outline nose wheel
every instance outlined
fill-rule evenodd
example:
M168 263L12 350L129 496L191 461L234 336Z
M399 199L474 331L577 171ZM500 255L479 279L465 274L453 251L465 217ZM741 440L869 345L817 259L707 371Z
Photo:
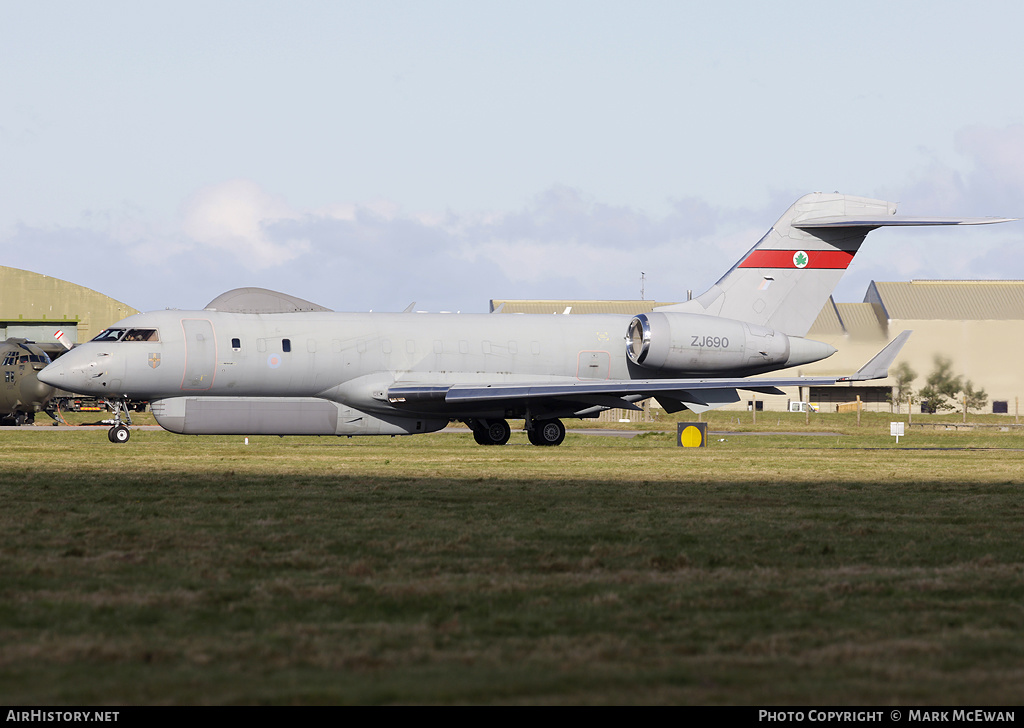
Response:
M118 424L108 430L108 439L113 443L123 443L128 441L130 437L130 432L129 428L122 424Z
M130 408L126 399L121 399L115 400L107 399L106 403L114 413L113 425L108 431L108 438L110 442L118 444L127 442L130 438L130 432L129 428L131 424ZM122 412L124 417L122 422Z

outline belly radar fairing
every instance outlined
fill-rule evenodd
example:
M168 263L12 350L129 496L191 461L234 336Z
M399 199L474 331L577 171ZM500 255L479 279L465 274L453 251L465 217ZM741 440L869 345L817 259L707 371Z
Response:
M107 397L114 404L131 399L149 400L160 425L181 434L394 435L437 431L454 419L468 423L480 444L503 444L511 434L507 419L523 419L531 443L557 446L564 436L563 417L592 417L612 407L637 409L636 402L653 397L670 412L688 409L700 412L739 400L738 389L781 394L777 387L823 385L844 381L882 378L906 337L901 335L859 372L848 377L752 377L824 359L836 350L829 345L803 338L869 231L883 226L981 224L1001 219L898 218L892 203L834 194L802 197L750 251L708 291L693 300L633 316L605 314L557 316L545 315L337 313L307 301L264 289L238 289L219 296L202 311L162 311L131 316L41 371L41 380L64 389ZM111 429L111 441L128 440L128 430L120 424Z

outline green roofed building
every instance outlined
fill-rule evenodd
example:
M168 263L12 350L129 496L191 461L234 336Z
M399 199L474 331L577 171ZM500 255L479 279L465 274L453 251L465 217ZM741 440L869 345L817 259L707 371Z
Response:
M0 341L9 337L20 337L42 343L56 342L55 333L62 330L69 344L88 341L101 331L122 318L138 313L136 309L88 288L56 278L16 268L0 267Z

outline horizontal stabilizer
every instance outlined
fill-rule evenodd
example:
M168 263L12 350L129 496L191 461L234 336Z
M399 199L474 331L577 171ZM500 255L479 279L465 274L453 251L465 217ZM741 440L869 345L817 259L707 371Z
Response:
M993 217L977 218L902 217L898 216L847 215L841 215L807 219L792 223L792 227L804 230L830 228L866 228L914 226L975 225L990 224L1014 221L1016 218L997 218Z

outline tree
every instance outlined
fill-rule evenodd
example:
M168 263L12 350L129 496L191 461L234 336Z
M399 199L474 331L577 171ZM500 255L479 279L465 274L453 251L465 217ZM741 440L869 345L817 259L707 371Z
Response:
M988 399L986 392L982 389L975 390L971 381L967 380L963 386L963 394L965 405L967 410L978 410L982 409L987 405Z
M952 360L937 354L934 359L935 368L926 380L926 386L919 390L918 395L927 411L932 414L944 410L952 410L956 408L956 395L962 390L963 386L961 376L952 374Z
M896 405L896 412L900 412L900 407L902 403L912 396L913 392L911 385L913 381L917 378L917 373L906 362L902 362L893 370L892 375L895 380L895 384L892 391L888 396L890 403Z

